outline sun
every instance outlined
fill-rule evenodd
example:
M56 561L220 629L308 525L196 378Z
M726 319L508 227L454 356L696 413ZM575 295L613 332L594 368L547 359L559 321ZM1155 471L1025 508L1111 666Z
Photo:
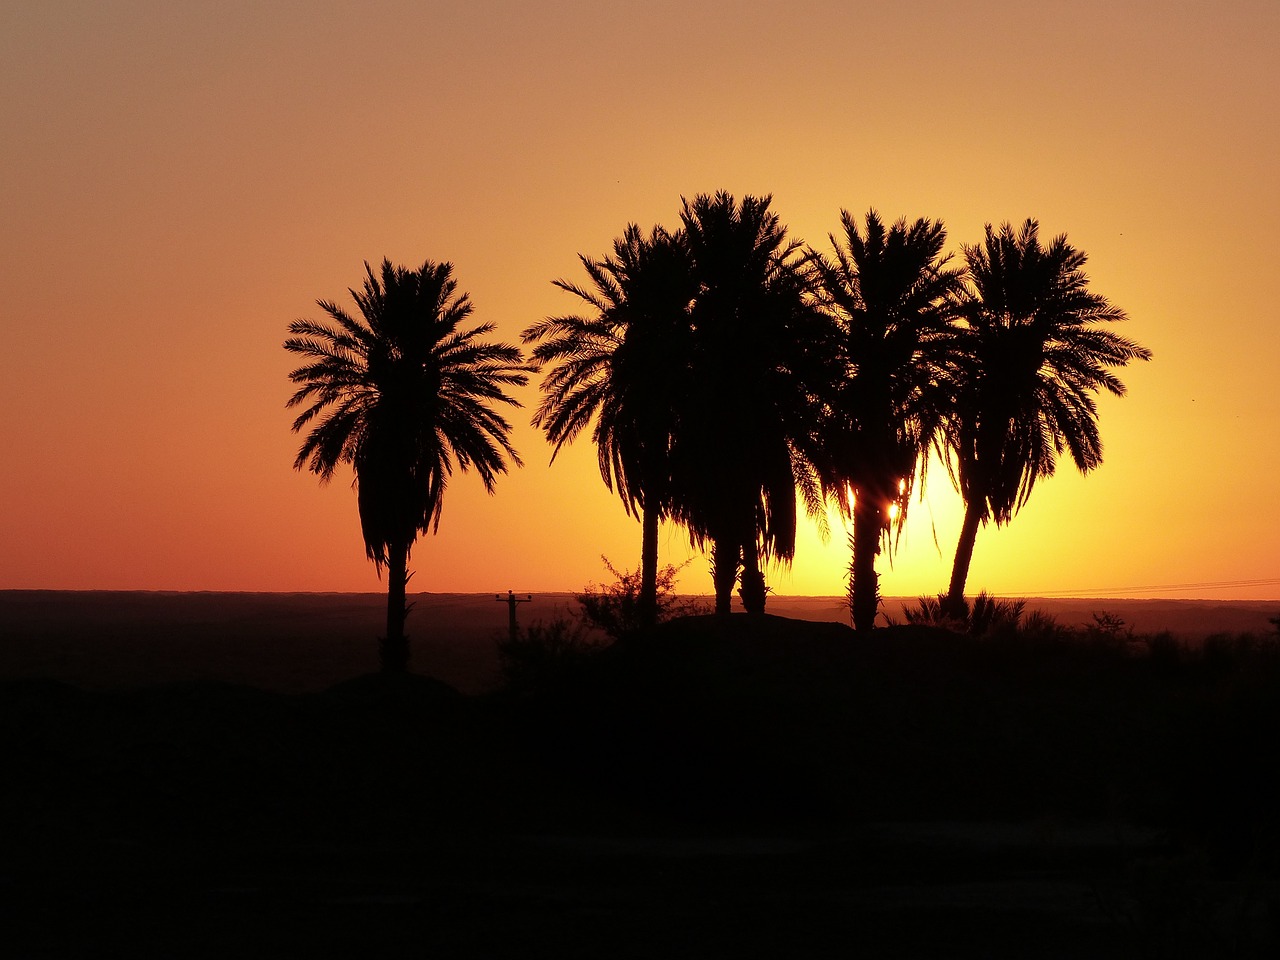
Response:
M887 518L890 523L897 523L904 510L903 505L906 497L907 489L907 484L905 479L899 479L897 486L898 496L887 505Z

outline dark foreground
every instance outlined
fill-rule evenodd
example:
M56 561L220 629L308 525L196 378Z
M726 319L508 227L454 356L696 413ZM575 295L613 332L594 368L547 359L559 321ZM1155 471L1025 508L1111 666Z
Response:
M726 626L705 618L674 624L643 643L541 663L521 688L470 698L426 677L360 678L315 694L268 693L241 685L195 682L103 693L36 679L0 684L0 749L3 753L0 953L6 956L729 957L1272 957L1280 908L1274 746L1280 733L1280 657L1274 643L1220 644L1192 654L1115 642L1016 637L979 641L902 627L861 641L840 625L737 616Z

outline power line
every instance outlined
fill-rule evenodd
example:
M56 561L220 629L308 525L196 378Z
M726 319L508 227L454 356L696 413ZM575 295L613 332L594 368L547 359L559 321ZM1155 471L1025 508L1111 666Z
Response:
M1123 597L1138 594L1177 592L1191 590L1200 590L1211 591L1274 586L1280 587L1280 577L1224 581L1208 581L1181 583L1065 590L1051 590L1036 592L1027 592L1027 596L1036 596L1048 598L1057 597L1087 597L1091 596L1110 597Z

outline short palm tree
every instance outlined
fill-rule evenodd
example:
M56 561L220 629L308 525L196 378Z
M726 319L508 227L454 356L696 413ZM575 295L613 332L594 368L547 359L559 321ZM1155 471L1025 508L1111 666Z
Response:
M817 507L816 489L805 484L810 474L799 443L815 413L815 379L826 323L807 298L809 281L798 241L789 240L767 197L744 197L740 204L723 192L684 201L681 217L697 288L692 308L693 335L687 391L681 399L681 418L672 449L676 517L686 524L696 544L710 544L717 613L729 613L734 582L741 570L741 597L748 612L763 612L766 594L761 561L789 562L794 555L798 483L807 506Z
M503 388L525 384L530 371L518 347L484 341L493 324L462 328L473 310L467 294L458 294L450 263L425 262L417 271L383 261L377 274L366 262L363 289L349 291L360 313L356 318L331 301L317 301L329 321L302 319L292 322L283 348L305 359L289 378L298 388L286 405L306 407L291 426L296 433L312 425L296 456L295 469L308 468L327 483L340 463L352 464L365 549L378 571L388 568L387 635L381 639L380 658L384 672L404 672L408 661L406 589L410 551L419 534L438 529L446 486L455 466L464 471L473 466L490 494L497 475L521 461L509 440L509 423L491 407L495 403L520 406Z
M1125 313L1088 288L1084 255L1060 235L1046 247L1039 242L1037 221L1028 219L1017 232L1007 222L997 231L987 224L984 244L965 248L969 284L958 300L961 327L958 348L958 390L947 429L948 465L966 508L948 592L948 603L958 609L962 603L978 527L992 519L998 526L1010 521L1030 495L1037 480L1053 475L1057 454L1067 453L1083 474L1103 462L1095 395L1100 389L1121 397L1126 388L1111 370L1152 356L1149 349L1099 326L1124 320Z
M554 284L588 304L591 314L550 317L527 328L522 335L536 362L551 365L542 382L543 399L532 420L553 445L552 462L563 445L572 441L593 421L600 473L607 486L618 493L627 512L642 519L642 536L639 617L644 626L656 622L659 525L672 509L670 449L690 337L689 307L695 292L684 238L656 226L647 238L634 223L615 241L613 255L602 260L579 257L591 283L589 288L558 279Z
M836 366L828 391L825 413L816 430L816 459L823 487L853 524L849 593L852 622L859 632L873 628L879 601L876 561L893 522L903 522L918 473L936 436L948 402L951 300L959 285L959 272L946 266L944 225L924 219L886 226L874 210L866 215L865 232L847 211L842 211L843 237L832 237L832 258L813 252L810 256L818 277L818 296L837 331L834 343Z

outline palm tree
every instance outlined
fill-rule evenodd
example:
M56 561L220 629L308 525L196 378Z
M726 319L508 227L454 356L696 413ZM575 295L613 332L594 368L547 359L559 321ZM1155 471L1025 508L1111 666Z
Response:
M769 209L771 197L744 197L740 205L726 192L684 201L681 218L697 287L692 307L693 333L687 392L681 397L681 419L672 443L675 516L687 526L696 545L711 545L717 613L729 613L733 585L741 569L743 603L748 612L763 612L766 592L760 561L789 562L795 552L797 484L811 509L820 502L798 443L814 413L814 381L823 351L825 320L807 301L808 279L798 241L787 240L786 229Z
M830 388L825 414L817 429L818 467L823 487L853 524L849 595L852 621L859 632L873 628L879 600L876 560L892 524L903 522L912 492L947 405L951 302L959 283L959 272L946 267L944 227L941 222L899 220L887 228L873 209L866 217L864 234L848 211L842 211L843 239L832 236L833 259L810 253L819 280L818 297L839 332L834 346L838 367Z
M650 627L657 619L658 525L671 511L670 445L676 422L679 387L690 334L689 306L695 294L684 237L655 227L647 238L633 223L614 244L613 255L601 261L579 256L592 285L588 289L560 279L554 284L590 305L591 315L550 317L527 328L522 335L525 344L536 344L531 357L540 364L553 364L541 383L544 397L532 420L554 445L551 460L594 419L593 434L602 479L619 496L627 513L642 518L640 621Z
M1028 219L1017 232L1006 222L997 233L988 223L984 245L964 247L970 283L957 301L962 319L958 395L948 426L948 466L966 505L947 600L956 609L962 602L978 528L989 520L1003 526L1024 505L1038 479L1053 475L1057 455L1066 452L1083 474L1103 462L1094 395L1100 390L1122 397L1126 388L1110 369L1152 357L1149 350L1098 325L1125 320L1125 313L1088 288L1084 254L1060 236L1043 248L1038 239L1038 222Z
M409 644L404 632L409 554L419 534L438 529L446 486L455 466L464 471L473 466L491 495L497 475L506 471L508 458L519 467L522 462L508 439L509 423L491 408L492 402L520 406L503 388L524 385L534 368L526 364L518 347L483 341L494 328L491 323L462 329L473 308L466 294L457 294L452 264L427 261L417 271L399 267L384 259L377 275L368 263L362 291L349 291L360 313L356 318L331 301L317 301L329 321L302 319L292 322L283 348L306 359L289 377L298 387L286 406L307 405L291 426L298 433L319 418L306 436L295 459L295 469L308 468L327 483L340 463L352 464L366 552L378 571L388 568L387 627L379 648L383 672L406 671Z

